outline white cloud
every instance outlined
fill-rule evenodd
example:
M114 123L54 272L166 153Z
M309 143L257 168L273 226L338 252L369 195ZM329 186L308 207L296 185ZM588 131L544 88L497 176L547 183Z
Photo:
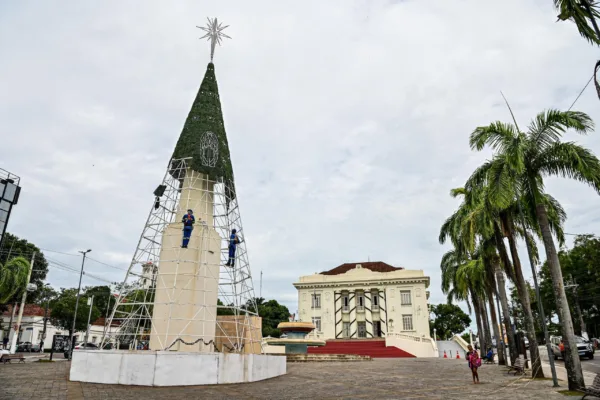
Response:
M410 268L422 268L432 277L432 303L446 300L439 288L439 260L445 249L437 243L439 226L458 204L447 194L451 188L461 186L471 171L490 154L469 152L468 135L476 126L510 118L498 92L505 91L522 126L539 111L549 107L567 108L590 76L597 52L580 38L573 24L557 23L552 3L545 0L509 0L501 2L393 1L382 3L337 0L328 2L178 2L174 3L122 1L97 5L65 0L60 5L28 2L0 6L0 166L22 176L23 193L9 229L45 248L67 252L93 247L93 258L125 268L141 232L156 184L160 181L208 62L209 45L197 40L205 16L216 16L231 26L228 33L233 37L217 49L215 63L256 289L263 270L263 296L277 298L295 310L295 290L291 284L300 275L329 269L347 261L381 260ZM595 232L600 218L599 197L578 183L550 180L547 189L567 207L567 232ZM574 107L599 120L598 101L591 86ZM55 286L76 285L78 275L53 269L48 279ZM92 274L119 281L123 272L91 262ZM600 155L600 137L594 135L577 139ZM60 259L78 268L78 258L63 255ZM100 283L85 277L87 284Z

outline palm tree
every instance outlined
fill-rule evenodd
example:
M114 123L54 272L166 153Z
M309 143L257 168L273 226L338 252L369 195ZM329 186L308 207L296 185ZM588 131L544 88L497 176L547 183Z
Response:
M511 360L513 365L518 354L513 332L509 329L511 325L504 276L498 260L502 259L509 278L514 275L510 261L504 263L504 259L508 260L503 241L495 241L495 232L500 236L497 219L497 212L488 201L485 188L477 191L468 191L463 188L451 189L452 197L463 196L463 201L456 212L441 226L439 240L442 245L449 237L455 247L467 252L475 251L476 241L479 236L482 248L479 252L484 255L484 264L486 268L486 290L493 322L496 320L492 292L496 293L500 299L503 316L503 322L506 329ZM497 247L499 252L504 251L505 256L499 258L491 246ZM501 338L498 328L498 324L494 323L494 333L497 338ZM499 363L505 362L503 351L499 355Z
M564 21L569 20L575 23L580 34L584 38L589 42L593 44L600 44L600 32L596 20L600 15L597 4L590 0L554 0L554 5L559 12L558 19Z
M3 267L0 263L0 304L6 303L9 299L20 291L26 289L28 272L29 270L29 261L23 257L16 257L9 260Z
M480 345L486 346L486 338L490 335L485 333L484 326L482 322L482 314L480 298L483 292L479 289L483 286L481 276L468 269L472 261L464 258L458 251L454 249L447 252L442 258L440 266L442 271L442 289L443 293L447 294L449 304L454 300L466 302L470 314L473 307L480 336Z
M558 19L564 21L569 20L575 23L580 34L584 38L589 42L596 45L600 45L600 30L596 20L600 15L597 4L592 0L554 0L554 5L559 12ZM600 66L600 60L596 62L594 70L595 85L599 98L600 96L600 85L597 79L597 73Z
M549 219L548 204L545 200L543 178L547 176L559 176L578 180L591 186L600 194L600 160L589 150L572 142L560 142L561 136L568 128L582 134L593 131L593 123L589 116L581 112L569 111L548 110L537 115L528 128L526 133L520 131L517 125L508 124L497 122L485 127L477 128L470 137L471 148L479 150L489 146L496 151L495 157L477 170L470 178L467 187L485 185L490 186L490 195L495 203L501 207L508 207L517 199L524 199L535 211L535 216L543 241L554 290L558 313L565 343L567 372L570 391L585 387L573 329L573 324L564 286L561 268L552 235L552 226Z

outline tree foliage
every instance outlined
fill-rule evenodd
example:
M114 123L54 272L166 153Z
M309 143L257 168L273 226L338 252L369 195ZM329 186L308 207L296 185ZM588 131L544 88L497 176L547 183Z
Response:
M597 20L600 16L599 10L598 6L594 0L554 0L554 5L559 13L558 20L565 21L571 21L576 25L579 32L582 37L592 44L600 45L600 38L597 32Z
M107 317L107 314L109 314L116 301L114 296L112 296L110 288L107 286L93 286L91 287L87 287L83 289L84 295L88 297L94 296L94 307L100 311L101 317ZM110 309L109 306L109 301L110 303Z
M0 304L6 303L17 295L21 294L26 287L28 274L30 266L29 261L23 257L15 257L6 262L5 265L0 264Z
M74 318L77 293L77 288L68 288L70 289L61 288L59 296L50 302L51 313L50 316L52 324L61 329L70 331L72 327L73 319ZM78 333L87 329L87 324L90 308L87 304L87 295L80 295L75 328ZM94 305L92 308L90 323L98 319L101 313Z
M430 313L434 315L434 318L430 319L430 327L432 337L434 328L438 336L445 339L449 338L454 335L464 332L471 324L471 319L459 306L452 304L440 304L436 305L430 305Z
M575 238L573 248L560 250L559 259L563 275L567 281L574 280L578 285L576 289L570 288L566 290L576 332L580 334L581 330L580 320L574 306L578 300L589 337L600 337L600 268L600 239L591 235L580 235ZM540 273L540 293L546 313L553 315L557 313L556 301L553 293L552 282L547 262L542 265Z
M7 232L4 238L2 248L0 252L0 265L5 265L11 259L18 257L24 257L28 262L28 266L33 253L36 252L35 260L30 282L37 286L36 290L27 294L28 302L34 302L38 300L42 293L42 287L48 271L48 263L43 253L36 245ZM22 290L17 290L4 302L0 301L0 304L5 303L9 304L21 301ZM26 271L25 276L26 279L27 272ZM22 289L26 289L24 285ZM0 293L4 293L2 290Z

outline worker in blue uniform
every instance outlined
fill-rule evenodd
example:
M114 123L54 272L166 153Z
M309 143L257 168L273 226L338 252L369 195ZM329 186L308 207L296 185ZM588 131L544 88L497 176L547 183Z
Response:
M225 265L227 266L234 267L235 259L236 248L237 246L241 241L239 237L238 237L236 233L236 229L232 229L231 234L229 240L229 244L228 248L229 252L229 259L227 263Z
M182 217L183 229L183 237L182 248L187 248L189 243L190 238L193 230L193 225L195 222L195 218L193 214L193 210L188 209L186 214Z

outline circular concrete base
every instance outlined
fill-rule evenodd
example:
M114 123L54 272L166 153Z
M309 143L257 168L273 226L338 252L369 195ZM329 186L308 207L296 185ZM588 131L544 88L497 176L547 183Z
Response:
M210 353L199 353L160 351L74 350L70 372L70 380L75 381L95 383L152 386L181 386L251 382L258 381L286 374L286 356L256 354Z

